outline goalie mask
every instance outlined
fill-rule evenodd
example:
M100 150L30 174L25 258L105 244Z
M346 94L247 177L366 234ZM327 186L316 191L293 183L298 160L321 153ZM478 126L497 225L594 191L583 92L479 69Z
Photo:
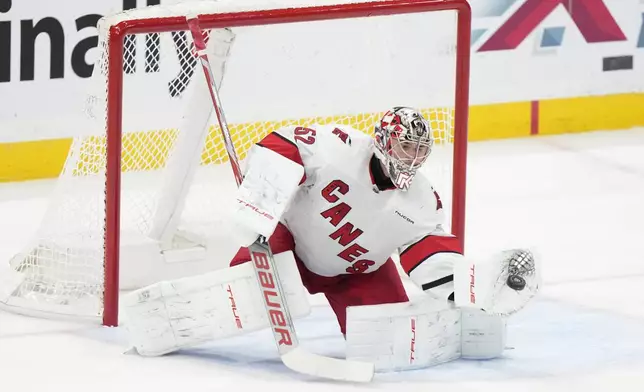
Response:
M428 122L417 110L407 107L395 107L387 112L375 126L375 136L376 154L386 168L389 176L396 187L402 190L408 189L417 170L426 160L431 152L433 141L432 133Z

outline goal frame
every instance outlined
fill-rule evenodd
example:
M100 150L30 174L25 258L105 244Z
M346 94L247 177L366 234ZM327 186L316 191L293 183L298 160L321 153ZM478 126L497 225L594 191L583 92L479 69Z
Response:
M452 233L458 238L460 250L464 250L466 167L468 124L470 52L471 10L467 0L386 0L381 1L249 11L216 13L198 15L199 24L204 29L277 24L388 15L451 10L457 12L456 71L455 80L453 167L452 178L452 202L451 221ZM106 148L107 159L106 166L104 258L103 326L118 326L119 292L120 203L121 178L123 71L124 39L127 34L157 33L188 30L187 19L184 15L121 21L109 27L107 97Z

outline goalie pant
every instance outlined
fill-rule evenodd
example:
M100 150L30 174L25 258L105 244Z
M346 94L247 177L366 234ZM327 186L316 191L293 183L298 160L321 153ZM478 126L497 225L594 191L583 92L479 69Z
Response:
M335 313L342 333L346 335L346 310L348 306L372 305L407 302L408 298L400 277L393 260L389 258L379 269L367 274L341 275L330 277L320 276L308 270L300 258L295 252L295 242L293 236L284 225L279 224L273 234L269 239L269 243L273 252L277 254L289 250L293 251L303 284L310 294L323 293ZM249 249L242 246L229 265L234 266L250 261Z

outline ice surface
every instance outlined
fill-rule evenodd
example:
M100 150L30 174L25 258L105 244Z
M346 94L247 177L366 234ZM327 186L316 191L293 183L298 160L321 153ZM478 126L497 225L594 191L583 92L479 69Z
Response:
M541 257L545 282L541 296L523 311L509 320L508 347L503 358L486 361L458 361L432 368L409 372L378 375L370 385L353 385L314 379L291 372L281 364L268 331L214 343L160 358L144 358L123 353L128 348L123 329L31 318L0 311L0 391L220 391L277 390L344 391L368 390L387 391L516 391L644 391L644 131L640 129L471 143L469 153L466 251L470 255L483 254L506 247L529 246ZM44 181L0 186L0 260L6 260L30 237L43 213L51 183ZM296 323L303 344L315 352L341 357L345 346L329 307L317 298L313 315Z

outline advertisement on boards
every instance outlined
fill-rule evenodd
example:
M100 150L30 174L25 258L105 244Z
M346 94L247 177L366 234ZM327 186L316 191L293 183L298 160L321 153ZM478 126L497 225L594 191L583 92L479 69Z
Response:
M470 102L474 105L644 92L644 4L639 0L472 0L471 4L473 13L472 28ZM62 138L76 135L84 115L83 111L93 69L99 55L96 24L102 16L129 9L151 5L170 5L181 0L103 0L99 2L76 0L0 0L0 94L2 101L0 108L0 143ZM271 37L258 34L252 42L248 41L233 53L233 60L240 64L265 50ZM442 49L432 48L432 42L439 42L438 38L419 34L418 41L404 43L410 47L427 48L426 55L440 57ZM139 66L132 76L149 85L152 91L157 87L156 72L144 66ZM296 86L297 76L290 70L281 72L276 64L272 76L288 86L291 79ZM453 84L437 84L433 90L447 97L453 96ZM274 86L260 78L253 78L257 91L267 91ZM172 97L148 93L149 104L153 106L156 99L167 100ZM315 39L316 52L328 50L323 39ZM294 100L287 115L297 115L299 100ZM346 34L365 34L357 28L347 28ZM331 97L327 101L340 106L345 103ZM364 78L368 81L369 69L364 69ZM271 61L266 61L264 67L271 67ZM419 21L418 30L424 29Z
M472 43L472 104L538 100L543 99L640 92L644 92L644 2L637 0L486 0L471 2L473 14Z

